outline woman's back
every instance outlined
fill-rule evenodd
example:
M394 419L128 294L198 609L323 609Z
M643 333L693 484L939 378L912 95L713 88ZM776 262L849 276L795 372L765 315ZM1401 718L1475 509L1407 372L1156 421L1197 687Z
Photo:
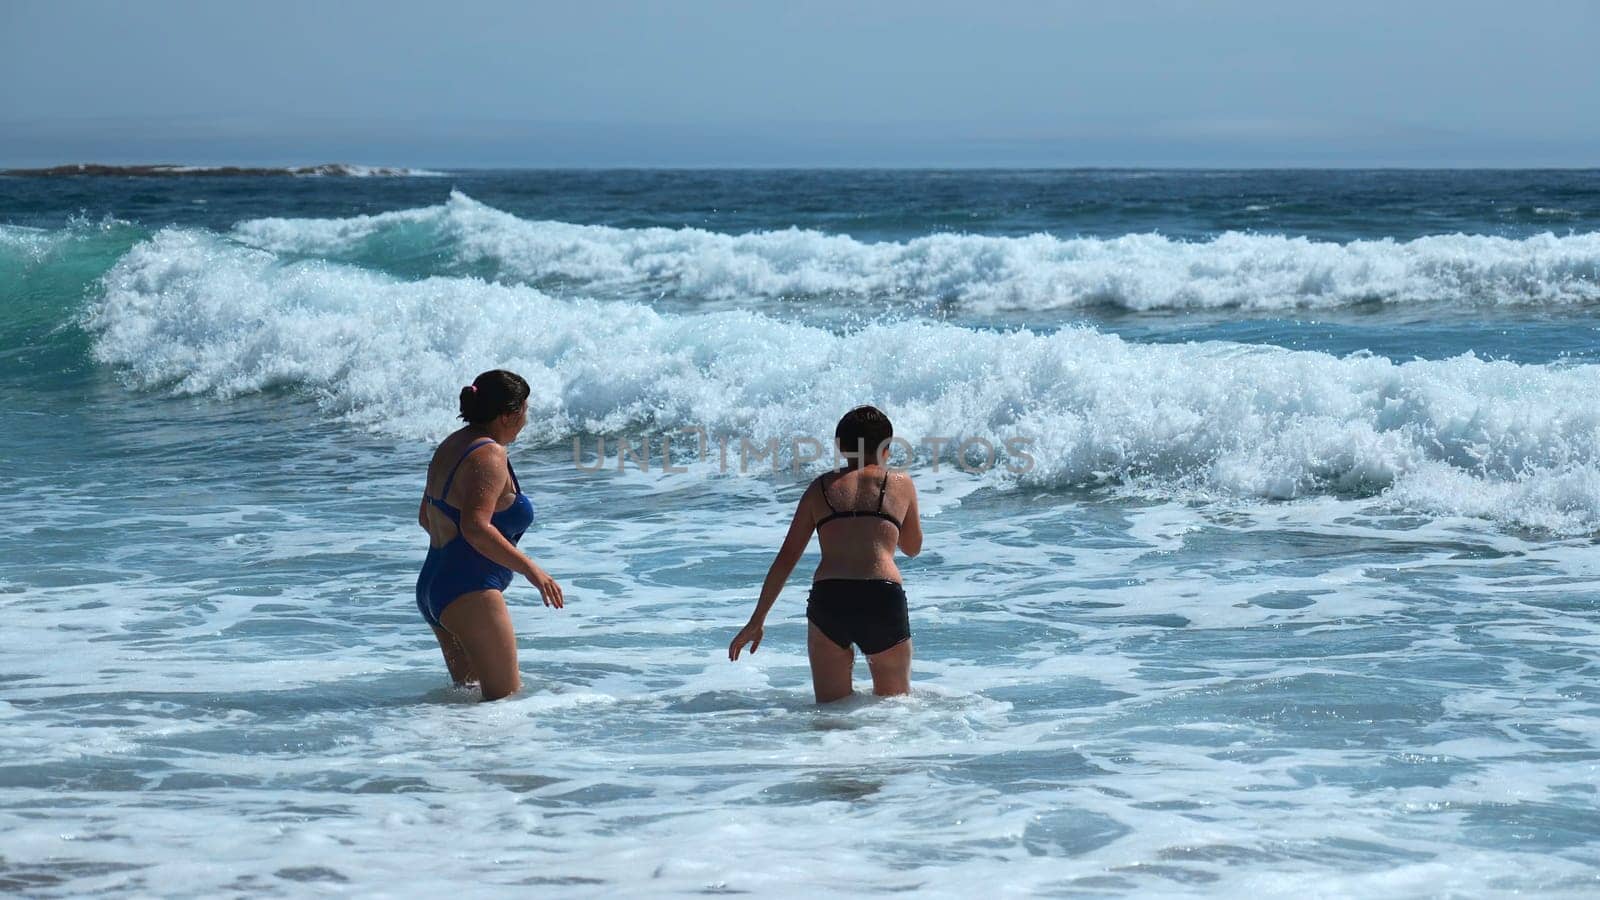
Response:
M900 582L901 576L894 559L896 547L905 544L903 530L909 526L916 529L916 543L920 549L920 524L904 522L913 489L908 474L889 471L885 466L873 464L839 472L823 474L812 485L809 502L822 553L813 580L834 579L877 579Z

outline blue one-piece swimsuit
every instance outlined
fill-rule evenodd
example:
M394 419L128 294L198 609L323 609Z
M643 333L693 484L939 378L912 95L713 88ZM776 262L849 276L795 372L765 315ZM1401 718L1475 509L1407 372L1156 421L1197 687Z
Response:
M461 510L445 502L458 469L468 456L481 447L494 442L486 438L469 446L452 469L438 498L426 496L427 500L457 525L457 535L445 544L428 550L416 587L417 605L424 619L434 626L442 628L439 616L448 605L463 594L484 590L504 590L512 583L513 571L487 558L472 547L460 533ZM508 458L507 465L516 494L511 506L492 514L491 524L515 546L536 517L532 502L520 489L520 485Z

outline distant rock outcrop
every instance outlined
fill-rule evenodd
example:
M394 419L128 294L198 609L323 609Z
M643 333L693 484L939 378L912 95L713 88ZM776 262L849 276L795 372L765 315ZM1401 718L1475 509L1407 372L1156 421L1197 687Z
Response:
M340 163L290 167L189 166L172 164L132 165L72 164L43 168L2 170L0 174L23 177L121 176L126 177L216 176L316 176L339 177L399 177L430 176L438 173L415 169L387 167L371 167Z

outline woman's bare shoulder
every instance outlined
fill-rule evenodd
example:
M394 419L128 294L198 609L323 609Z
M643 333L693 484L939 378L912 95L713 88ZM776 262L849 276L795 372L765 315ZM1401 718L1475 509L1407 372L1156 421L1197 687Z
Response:
M481 472L504 468L508 455L506 447L496 441L490 440L475 448L472 441L462 443L459 448L459 453L466 454L462 463L462 470L470 469Z
M470 457L463 459L463 455L477 438L467 434L464 427L444 438L436 447L430 459L428 469L430 481L437 479L442 480L448 470L460 462L464 470L476 457L484 457L489 460L505 459L505 448L496 442L490 442L494 446L477 449Z
M802 492L798 501L802 505L815 501L822 496L825 486L824 478L827 473L822 473L813 478Z

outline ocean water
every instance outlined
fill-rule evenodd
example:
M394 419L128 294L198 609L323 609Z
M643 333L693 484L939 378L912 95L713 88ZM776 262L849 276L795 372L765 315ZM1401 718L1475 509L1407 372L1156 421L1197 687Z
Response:
M420 178L0 179L0 614L0 892L42 896L551 895L1240 896L1595 896L1600 886L1600 179L1597 172L451 172ZM926 552L904 564L916 647L913 696L813 705L804 652L804 596L815 547L780 600L759 654L726 661L803 485L822 467L807 443L862 401L890 412L923 499ZM528 584L512 588L526 693L494 705L452 688L411 593L427 540L414 517L430 443L449 431L458 387L496 365L532 382L531 424L511 453L542 518L523 546L566 586L567 610L543 610Z

